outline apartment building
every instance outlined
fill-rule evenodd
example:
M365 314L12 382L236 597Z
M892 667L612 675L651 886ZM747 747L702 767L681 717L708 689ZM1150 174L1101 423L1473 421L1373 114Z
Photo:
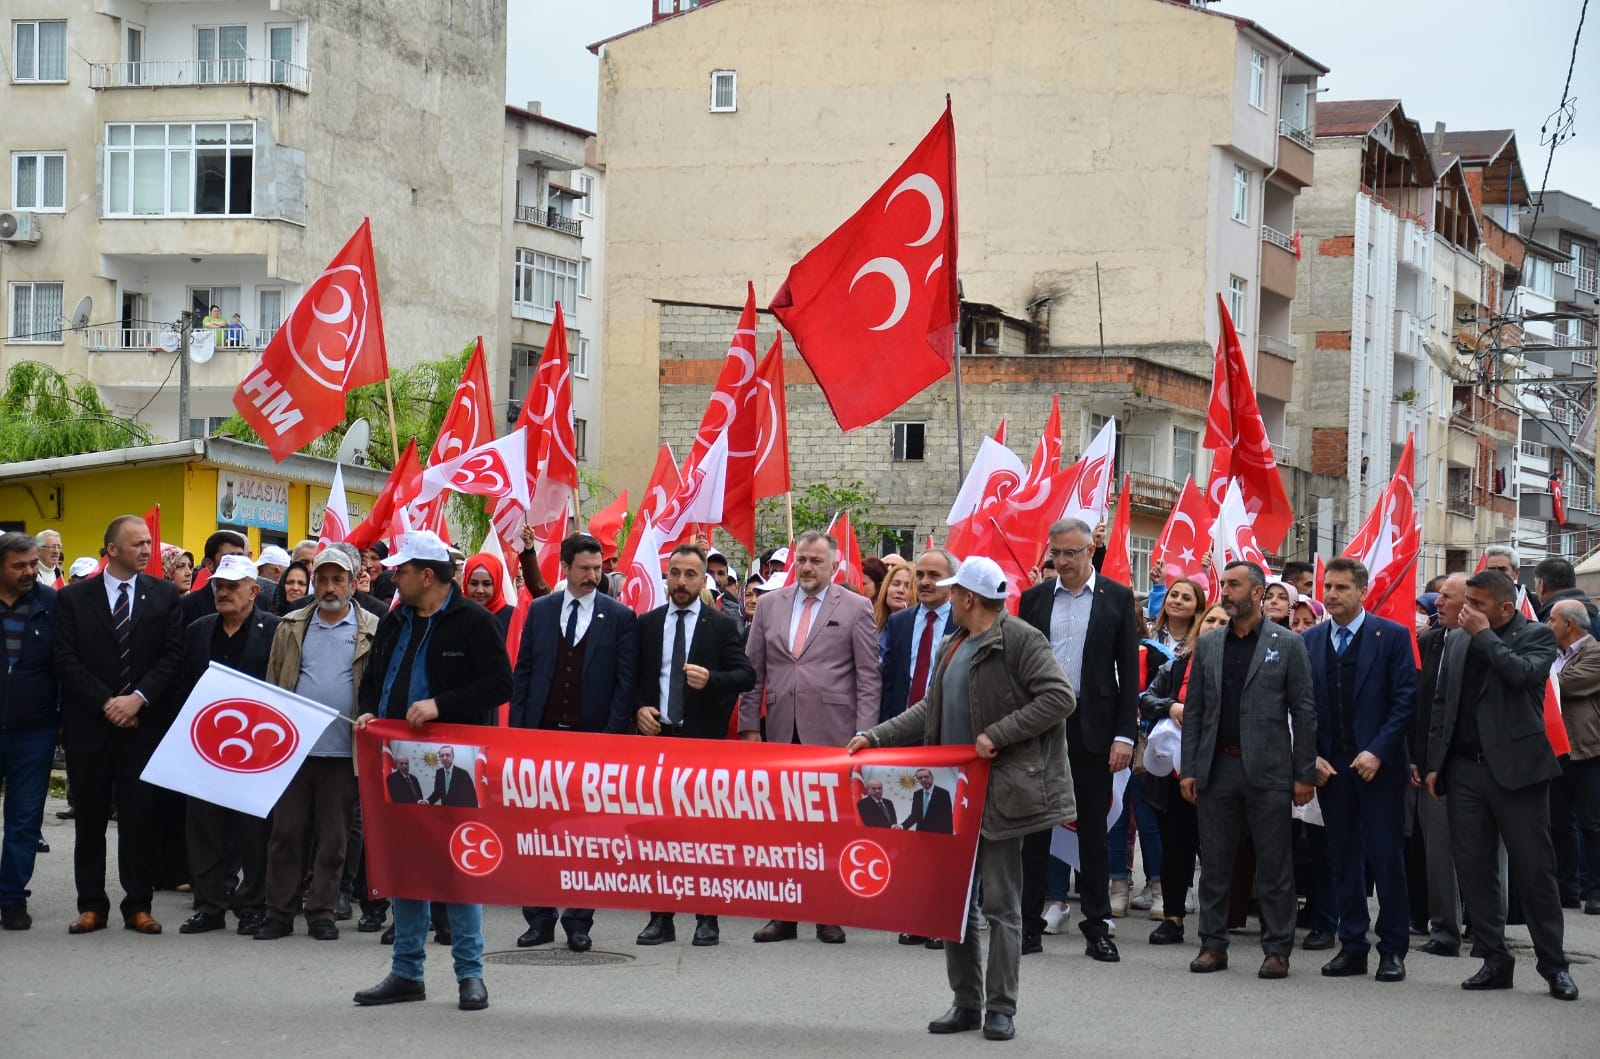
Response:
M371 217L390 357L397 365L455 350L480 331L500 349L499 256L484 252L501 234L502 172L476 160L494 156L503 135L505 0L396 0L381 5L301 0L187 2L108 0L16 0L3 15L0 145L8 179L0 194L0 371L19 360L36 360L94 381L117 414L140 420L165 439L209 434L232 412L230 394L297 298L366 217ZM188 422L179 422L178 325L187 311L205 315L214 304L237 328L225 333L208 362L190 364ZM72 326L80 304L88 308L81 328Z

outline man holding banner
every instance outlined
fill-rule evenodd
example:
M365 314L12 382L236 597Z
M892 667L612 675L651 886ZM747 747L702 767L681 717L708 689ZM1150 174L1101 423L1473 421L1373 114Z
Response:
M970 557L940 586L953 588L950 620L956 631L941 643L925 699L898 716L850 739L847 751L902 745L975 745L977 754L992 764L963 940L945 946L947 974L955 998L951 1009L928 1025L930 1033L946 1034L981 1028L989 1040L1013 1038L1022 942L1021 897L1023 836L1076 820L1073 782L1068 769L1065 722L1075 709L1074 695L1045 635L1004 611L1008 585L998 564L986 557ZM991 927L987 970L981 963L979 887L982 913Z

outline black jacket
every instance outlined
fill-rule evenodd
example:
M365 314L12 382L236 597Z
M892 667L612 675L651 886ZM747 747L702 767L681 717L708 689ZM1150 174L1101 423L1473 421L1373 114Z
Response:
M1447 637L1442 674L1433 698L1427 762L1429 772L1438 772L1441 793L1449 784L1449 753L1463 695L1477 695L1477 719L1483 752L1494 780L1505 788L1516 791L1559 776L1560 768L1544 729L1543 700L1546 682L1558 648L1551 628L1514 613L1502 636L1491 628L1470 636L1462 629ZM1485 684L1480 688L1464 688L1463 682L1468 652L1477 652L1483 664Z
M22 599L29 604L19 657L0 667L0 730L54 729L59 725L61 713L53 656L56 621L56 590L37 580L34 586ZM0 643L0 657L5 653Z
M210 665L214 631L221 620L220 614L212 613L190 624L184 631L185 649L183 665L176 700L180 708ZM236 667L238 671L259 679L264 679L276 628L282 619L276 615L255 610L248 620L244 656Z
M1550 596L1539 599L1537 610L1538 619L1542 622L1547 621L1551 610L1556 603L1565 600L1575 600L1583 604L1591 621L1591 626L1600 628L1600 615L1595 604L1580 588L1573 588L1554 592Z
M423 656L431 695L439 709L439 723L495 725L499 705L509 699L512 689L512 672L504 641L492 614L463 596L459 589L453 589L446 603L432 618L434 626ZM358 694L360 713L384 716L384 703L380 702L383 685L400 632L412 617L411 607L402 605L389 612L379 626Z
M1138 698L1145 685L1138 664L1137 604L1130 588L1096 574L1093 600L1084 643L1080 685L1076 693L1077 708L1066 721L1069 750L1075 754L1108 754L1116 737L1134 741L1138 722ZM1053 577L1023 592L1018 616L1049 638L1057 579Z
M911 794L912 806L901 826L906 830L914 829L922 833L953 834L953 807L950 792L936 785L928 790L929 804L925 814L923 809L924 792L920 787Z
M709 670L706 689L684 688L685 735L698 738L726 739L729 723L739 695L755 686L756 674L743 649L741 630L732 618L702 603L685 661ZM639 656L635 684L637 708L650 707L660 708L660 679L667 615L676 608L669 604L646 613L638 620Z
M129 730L118 729L103 714L104 703L121 692L120 660L103 573L65 587L57 593L57 623L54 652L62 706L63 745L70 751L99 751L114 734L125 733L136 744L153 749L169 727L183 701L176 694L184 646L179 590L169 582L140 572L136 577L130 636L129 667L131 688L145 695L147 702L138 715L138 726Z

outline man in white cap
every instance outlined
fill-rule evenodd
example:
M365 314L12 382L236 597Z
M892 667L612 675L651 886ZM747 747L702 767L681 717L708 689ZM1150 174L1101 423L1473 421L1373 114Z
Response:
M68 571L68 583L74 583L94 575L99 565L94 558L85 556L74 560Z
M290 554L282 546L270 545L263 548L256 565L259 582L272 584L275 589L284 572L291 562Z
M274 809L268 850L266 916L254 935L257 940L277 940L291 933L304 870L308 821L316 851L310 884L304 896L308 934L316 940L335 940L340 935L334 916L347 846L347 839L358 796L351 724L336 720L319 738ZM344 551L329 548L316 556L312 585L315 603L286 615L274 635L266 680L333 709L354 722L357 693L379 625L378 617L351 604L355 588L355 565Z
M905 712L849 740L847 751L906 745L973 745L979 757L992 760L964 940L945 944L947 976L954 995L952 1008L928 1025L929 1033L944 1034L981 1028L989 1040L1013 1038L1022 940L1021 900L1023 836L1076 820L1073 785L1067 762L1065 721L1075 708L1074 695L1045 635L1006 613L1007 583L999 564L985 557L970 557L940 586L951 588L951 632L940 645L925 697ZM980 913L989 923L990 946L986 971L981 958Z

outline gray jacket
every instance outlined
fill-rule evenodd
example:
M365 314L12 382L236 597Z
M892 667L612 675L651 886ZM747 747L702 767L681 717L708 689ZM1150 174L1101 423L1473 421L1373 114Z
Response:
M1044 635L1026 623L1002 612L995 626L983 635L971 662L969 692L973 731L986 734L999 750L991 765L981 834L991 840L1012 838L1076 820L1074 791L1066 757L1065 722L1076 707L1074 695ZM941 745L942 677L960 633L945 636L936 653L937 661L924 701L865 733L874 746Z

